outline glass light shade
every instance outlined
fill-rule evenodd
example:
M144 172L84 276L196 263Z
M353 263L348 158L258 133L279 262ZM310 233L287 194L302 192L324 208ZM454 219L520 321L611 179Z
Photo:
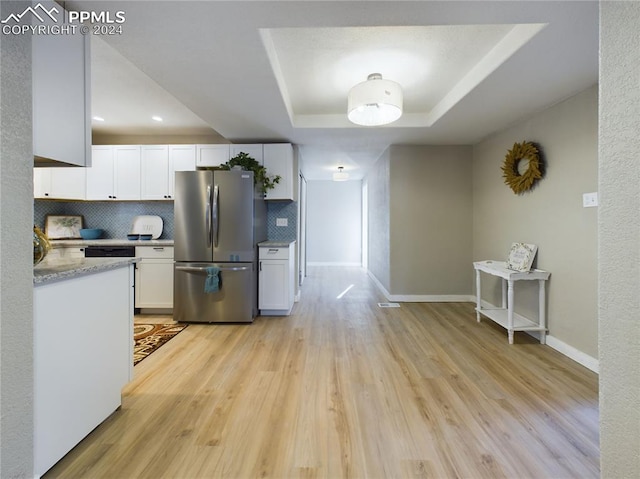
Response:
M366 81L355 85L350 91L348 97L348 119L353 123L364 126L377 126L391 123L399 119L402 114L403 96L401 87L398 83L388 80L384 80L380 74L371 74Z
M347 181L349 177L349 174L343 171L343 167L339 167L338 170L340 171L333 173L333 181Z

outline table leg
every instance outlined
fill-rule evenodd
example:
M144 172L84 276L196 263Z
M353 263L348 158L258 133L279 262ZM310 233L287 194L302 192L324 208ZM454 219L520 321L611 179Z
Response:
M501 281L502 296L502 300L501 307L504 309L508 308L507 307L507 284L506 280L502 278Z
M546 344L546 299L545 280L539 280L539 324L542 329L540 332L540 344Z
M508 284L508 293L507 291L508 297L507 301L508 321L508 330L509 344L513 344L514 340L513 320L514 298L514 281L509 279Z
M477 322L480 322L481 300L481 283L480 270L476 269L476 306Z

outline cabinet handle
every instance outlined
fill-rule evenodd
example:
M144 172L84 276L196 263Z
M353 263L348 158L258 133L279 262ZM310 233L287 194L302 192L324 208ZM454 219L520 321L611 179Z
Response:
M156 251L164 251L164 247L154 247L153 249Z

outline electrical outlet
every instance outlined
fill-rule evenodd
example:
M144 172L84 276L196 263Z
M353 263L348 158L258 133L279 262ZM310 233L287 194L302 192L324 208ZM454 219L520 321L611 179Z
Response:
M587 193L583 194L583 207L594 207L598 206L598 196L597 192L592 192L594 193Z
M287 227L288 225L288 218L277 218L276 221L276 226L281 227Z

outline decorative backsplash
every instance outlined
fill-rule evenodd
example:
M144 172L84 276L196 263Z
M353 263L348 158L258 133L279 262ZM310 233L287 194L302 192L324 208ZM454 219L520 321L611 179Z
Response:
M161 217L163 221L163 232L160 239L174 239L174 211L173 202L76 202L72 201L68 202L41 200L34 200L34 224L44 227L46 214L67 215L83 215L85 228L100 228L104 230L103 238L124 238L130 233L134 217L140 215L156 215Z
M294 241L297 237L297 228L298 206L297 202L288 202L275 201L277 202L267 201L267 216L268 228L267 235L269 241ZM276 226L276 222L277 218L287 218L288 224L286 227Z
M83 215L85 228L100 228L104 230L103 238L125 238L130 232L134 217L140 215L159 215L163 220L163 232L160 239L174 239L174 209L173 202L150 201L144 202L100 202L92 201L88 202L66 201L34 200L34 223L44 229L45 218L47 214L64 215ZM292 241L296 239L297 233L297 202L267 202L267 209L268 239L272 241ZM276 226L276 218L287 218L289 224L285 227Z

